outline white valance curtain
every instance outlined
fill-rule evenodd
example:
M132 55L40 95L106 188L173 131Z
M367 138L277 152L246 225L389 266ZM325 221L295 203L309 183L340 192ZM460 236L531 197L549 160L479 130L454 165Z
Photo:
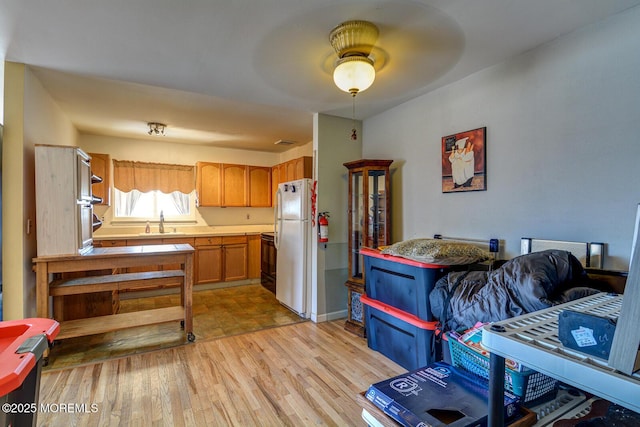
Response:
M113 164L114 174L114 187L121 192L116 210L118 216L135 216L135 209L145 192L159 191L170 196L171 201L179 215L188 214L190 210L190 201L189 194L195 190L195 170L193 166L125 161L114 160Z
M122 161L113 159L114 179L114 187L123 192L130 192L135 189L143 193L155 190L158 190L166 194L172 193L176 191L186 194L191 193L195 188L195 166L127 161Z

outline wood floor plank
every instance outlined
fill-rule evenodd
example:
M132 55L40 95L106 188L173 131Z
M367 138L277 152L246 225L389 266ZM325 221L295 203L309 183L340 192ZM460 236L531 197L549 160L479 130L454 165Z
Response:
M41 380L40 403L65 402L95 404L99 410L94 413L39 413L38 426L131 426L215 425L226 426L246 425L283 426L328 425L363 425L357 395L372 383L405 372L403 368L366 346L366 340L354 336L343 330L343 320L316 324L308 322L207 341L197 341L191 344L57 371L43 372Z

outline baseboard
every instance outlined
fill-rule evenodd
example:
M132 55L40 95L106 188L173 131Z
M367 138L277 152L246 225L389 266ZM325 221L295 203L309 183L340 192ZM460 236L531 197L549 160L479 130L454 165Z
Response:
M319 315L312 315L310 319L316 323L331 321L347 317L347 311L346 309L344 310L337 311L335 312L327 313Z

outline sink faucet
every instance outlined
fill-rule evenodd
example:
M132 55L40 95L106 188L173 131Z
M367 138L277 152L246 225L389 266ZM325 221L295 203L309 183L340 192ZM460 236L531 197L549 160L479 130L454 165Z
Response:
M163 211L161 211L160 214L159 231L159 233L164 233L164 218Z

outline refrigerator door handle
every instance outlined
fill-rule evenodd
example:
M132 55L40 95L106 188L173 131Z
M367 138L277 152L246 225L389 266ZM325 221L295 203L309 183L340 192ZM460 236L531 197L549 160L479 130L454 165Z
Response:
M281 204L282 198L281 190L279 187L276 193L276 203L274 211L274 245L277 251L279 248L279 234L281 229L282 213L282 202Z

